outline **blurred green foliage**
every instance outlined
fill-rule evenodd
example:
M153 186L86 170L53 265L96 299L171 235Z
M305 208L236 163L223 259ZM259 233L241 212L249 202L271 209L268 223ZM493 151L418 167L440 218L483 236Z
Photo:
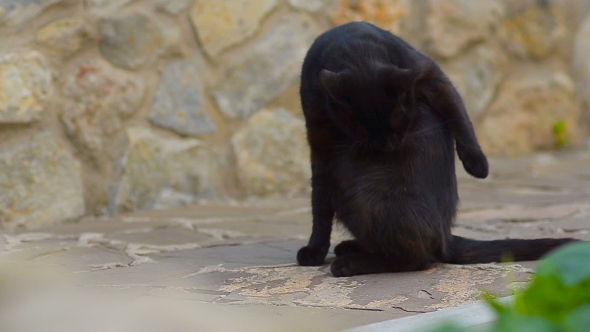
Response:
M486 297L486 301L493 309L498 318L489 332L590 332L590 242L579 242L562 247L544 257L539 264L534 278L526 289L516 294L514 302L509 305L501 305L490 297ZM451 325L445 325L431 332L469 331L469 328L461 328Z
M558 120L553 126L553 132L555 136L556 142L556 146L559 148L563 147L569 143L570 142L570 138L567 131L567 126L565 120Z

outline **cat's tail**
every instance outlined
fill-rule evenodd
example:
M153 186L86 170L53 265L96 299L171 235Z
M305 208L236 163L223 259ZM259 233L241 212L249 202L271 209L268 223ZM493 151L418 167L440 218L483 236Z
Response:
M528 261L537 260L550 251L562 245L579 240L569 238L553 239L549 238L537 239L512 239L484 241L470 239L457 236L453 236L449 252L444 263L457 264L470 264L500 262L504 259L509 259L513 261Z

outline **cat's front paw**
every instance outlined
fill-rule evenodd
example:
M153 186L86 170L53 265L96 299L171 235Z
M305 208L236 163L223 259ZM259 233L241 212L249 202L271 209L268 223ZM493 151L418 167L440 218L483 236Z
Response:
M322 265L327 254L327 250L323 250L322 248L317 248L306 246L300 249L297 254L297 260L299 265L304 266L318 266Z
M489 167L488 163L487 158L483 152L479 147L464 147L457 144L457 152L460 159L466 171L474 177L484 179L488 176L489 172Z

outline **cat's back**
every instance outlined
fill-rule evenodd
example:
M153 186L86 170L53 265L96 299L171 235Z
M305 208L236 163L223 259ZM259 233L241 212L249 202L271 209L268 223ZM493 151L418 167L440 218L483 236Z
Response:
M337 71L358 65L362 65L362 62L371 59L381 58L381 60L401 66L407 65L408 53L416 52L407 42L389 32L367 22L350 22L331 29L318 36L308 51L304 62L302 75L318 72L322 69Z

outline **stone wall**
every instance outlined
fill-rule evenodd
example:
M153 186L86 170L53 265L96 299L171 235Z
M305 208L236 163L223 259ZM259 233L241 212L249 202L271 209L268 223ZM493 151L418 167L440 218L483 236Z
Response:
M0 219L5 228L40 225L75 219L85 214L105 214L186 204L202 200L307 193L310 171L298 95L298 78L302 59L313 39L325 29L352 20L367 20L400 35L440 62L462 93L484 147L489 154L519 155L537 150L573 146L584 140L590 102L590 4L587 0L490 1L485 0L27 0L0 0Z

